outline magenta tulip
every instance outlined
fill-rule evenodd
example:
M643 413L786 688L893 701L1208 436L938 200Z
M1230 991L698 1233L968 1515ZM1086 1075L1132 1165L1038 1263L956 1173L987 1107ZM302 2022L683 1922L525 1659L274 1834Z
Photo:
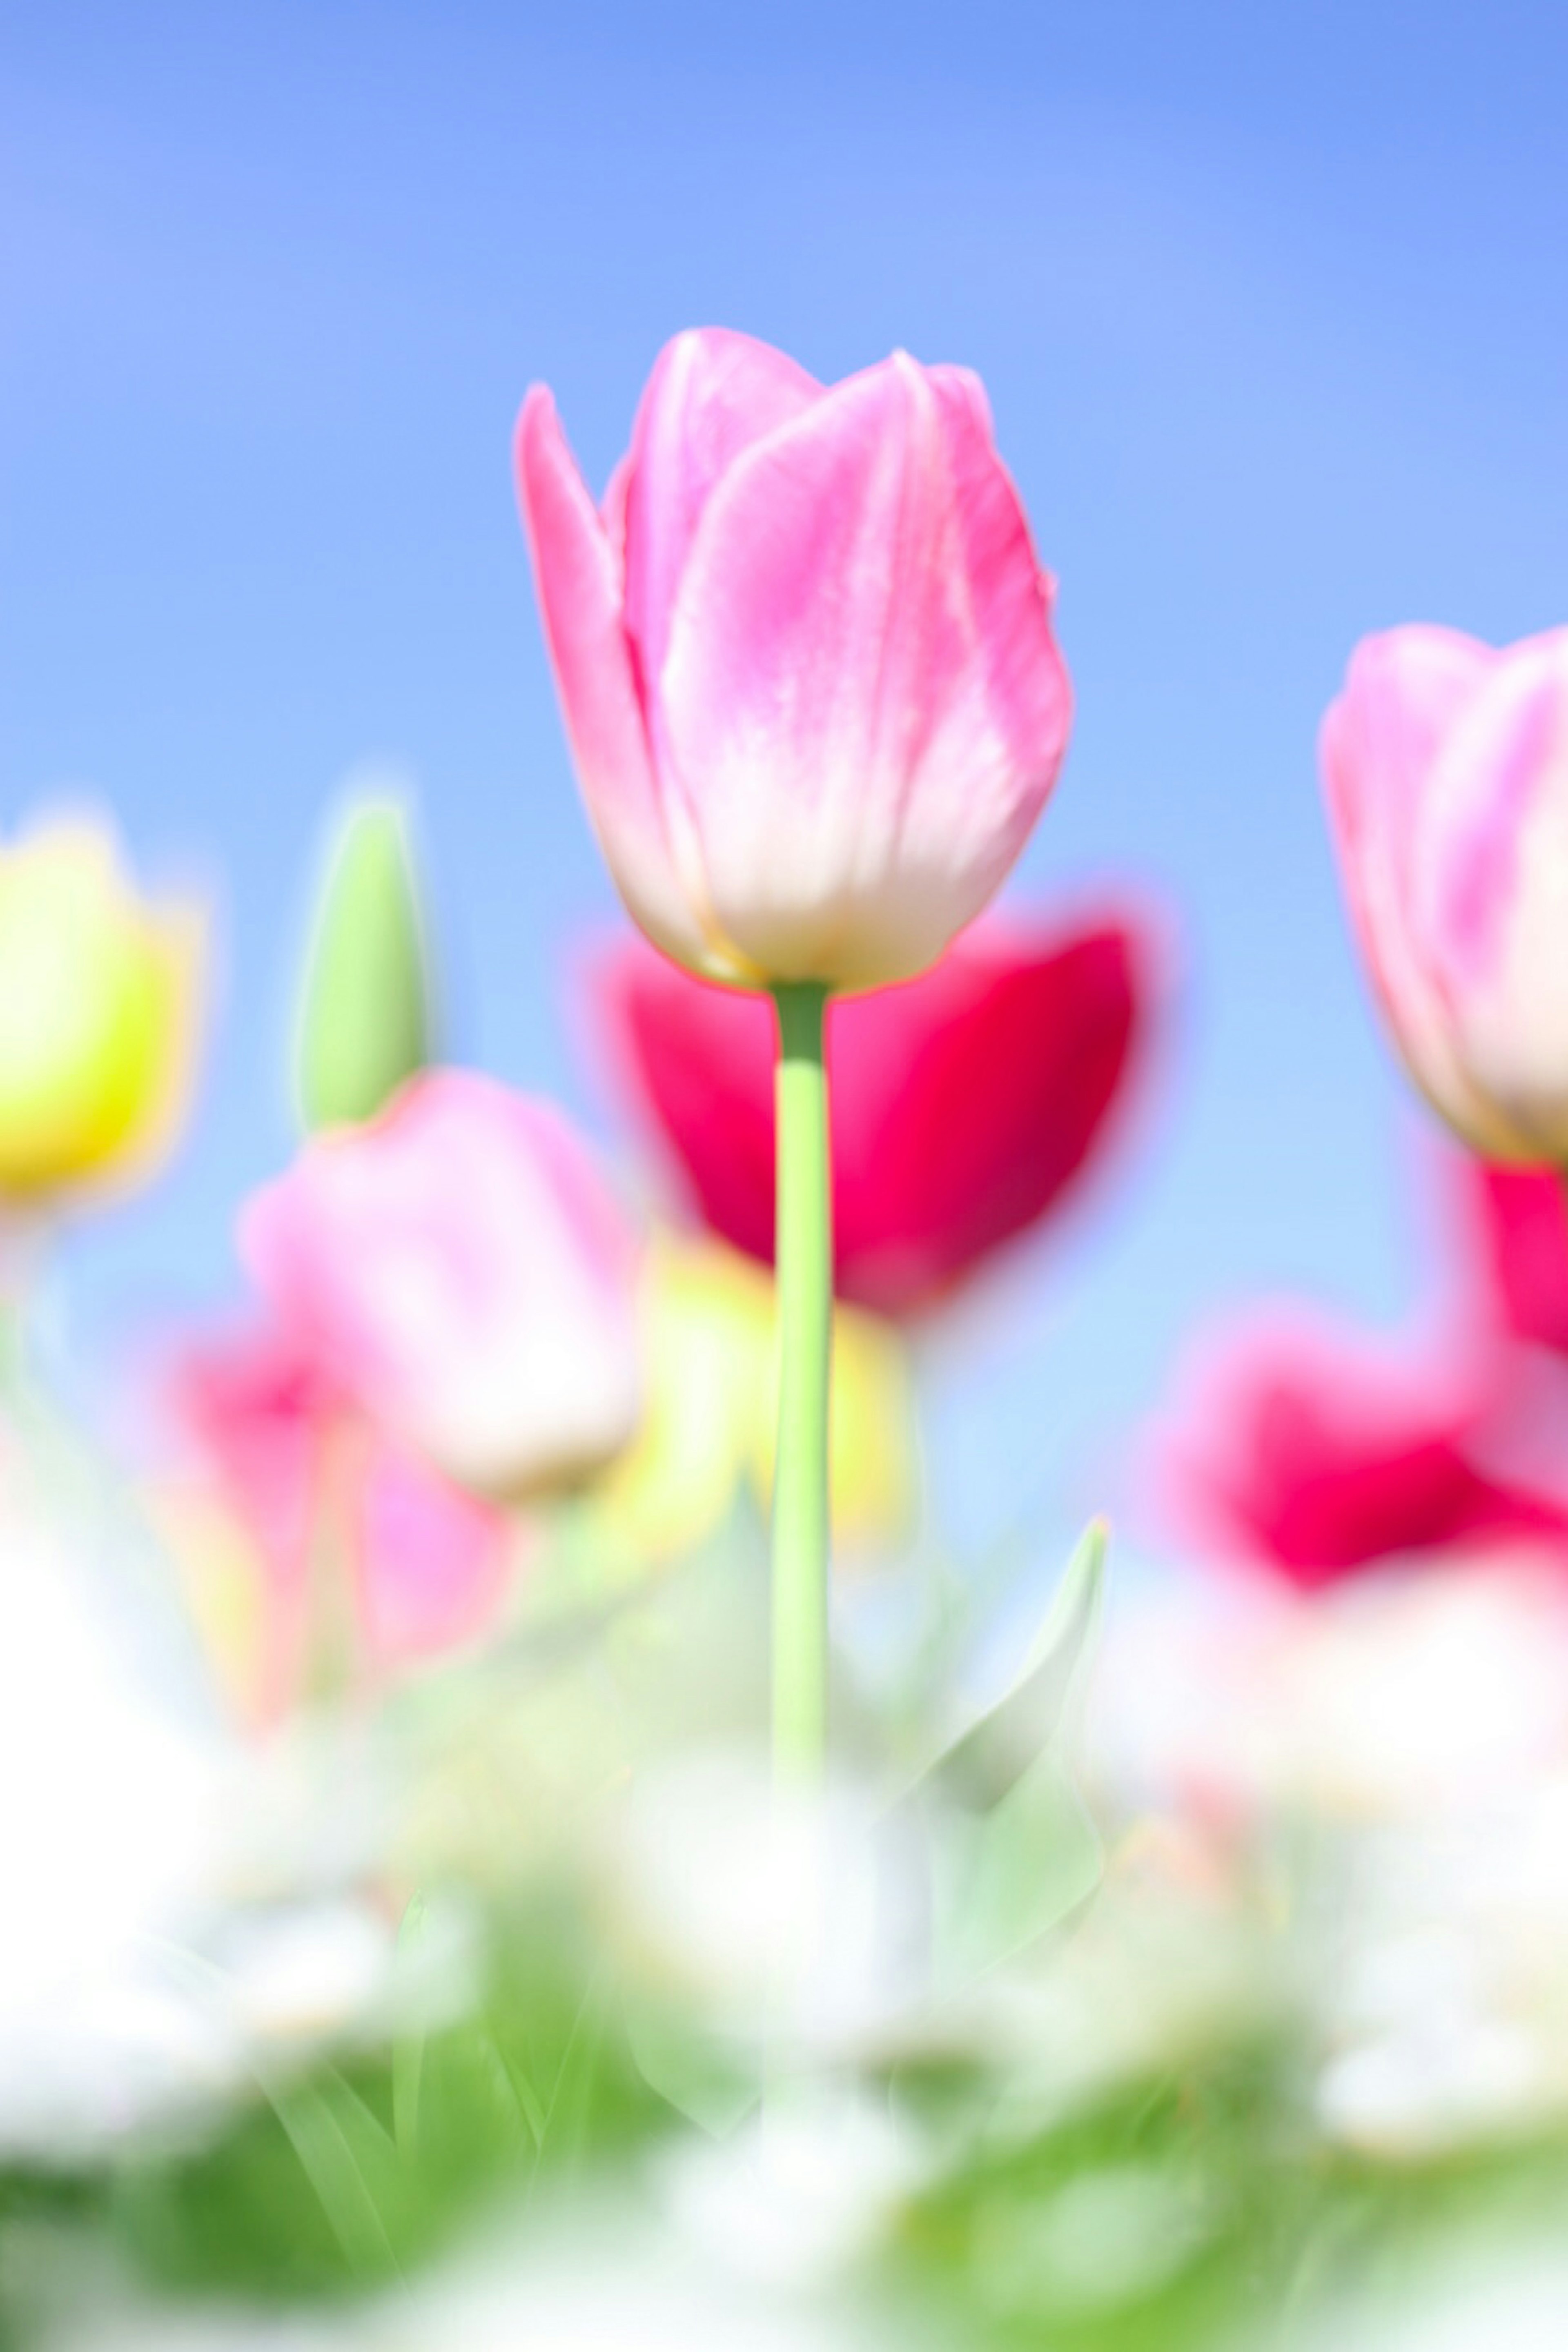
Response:
M1081 926L987 924L955 945L932 971L908 983L833 1003L827 1019L834 1117L833 1223L838 1294L889 1314L909 1314L942 1297L1003 1244L1039 1222L1062 1202L1100 1147L1148 1014L1153 948L1144 926L1128 914ZM772 1018L765 1003L694 980L630 940L602 959L592 975L592 996L614 1073L668 1154L673 1155L706 1223L723 1239L766 1263L773 1255L774 1167Z
M1476 1163L1471 1172L1494 1313L1510 1336L1568 1356L1568 1206L1562 1183L1555 1172ZM1568 1468L1568 1429L1559 1450Z
M615 881L633 916L660 949L699 972L751 986L804 981L865 988L918 972L984 907L1015 861L1056 780L1070 725L1070 687L1051 631L1052 583L1037 566L1020 500L995 452L984 388L966 370L921 366L903 352L828 388L765 344L708 329L680 335L660 354L638 410L630 447L597 509L575 467L548 390L533 387L519 420L518 478L544 621L584 796Z
M1179 1420L1163 1437L1161 1496L1172 1526L1199 1551L1242 1556L1268 1564L1301 1589L1313 1590L1385 1561L1524 1542L1568 1551L1568 1511L1560 1501L1500 1475L1489 1460L1508 1389L1489 1364L1478 1373L1431 1356L1398 1358L1298 1317L1262 1321L1235 1337L1188 1385Z
M1568 1162L1568 630L1559 630L1499 651L1446 629L1412 625L1365 640L1353 656L1344 690L1324 719L1321 750L1330 812L1359 940L1394 1041L1418 1086L1460 1135L1491 1158L1516 1162Z
M587 1150L556 1110L472 1073L442 1069L416 1077L372 1123L324 1133L308 1144L291 1171L253 1198L241 1220L242 1252L276 1318L374 1422L462 1483L482 1492L514 1494L587 1471L613 1454L632 1433L638 1406L634 1236Z

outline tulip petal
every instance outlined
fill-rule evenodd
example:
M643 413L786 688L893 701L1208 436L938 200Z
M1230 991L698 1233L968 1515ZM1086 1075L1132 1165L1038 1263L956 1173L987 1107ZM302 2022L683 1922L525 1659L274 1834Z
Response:
M1201 1554L1241 1554L1269 1564L1301 1589L1312 1590L1389 1559L1506 1541L1568 1545L1568 1521L1554 1502L1490 1476L1481 1459L1490 1399L1485 1382L1436 1349L1400 1356L1300 1314L1281 1314L1231 1332L1188 1377L1183 1410L1160 1445L1160 1484L1168 1517Z
M961 378L934 383L904 354L848 380L741 455L709 497L680 581L664 666L647 683L654 748L667 791L679 793L702 859L714 921L742 957L775 978L819 976L848 986L919 971L987 900L1013 860L1052 783L1066 740L1068 696L1026 526Z
M669 953L689 962L702 962L708 950L671 855L650 760L632 653L622 625L620 568L611 532L595 508L564 439L551 394L536 384L524 401L515 441L520 500L533 557L538 594L584 801L614 881L633 917Z
M478 1490L508 1495L575 1475L608 1457L631 1433L637 1405L633 1292L637 1243L586 1150L553 1108L468 1071L437 1070L414 1079L374 1122L318 1137L284 1176L253 1195L241 1216L241 1254L277 1318L361 1410L454 1477Z
M1561 1164L1568 1156L1568 630L1512 646L1493 660L1480 686L1458 717L1433 766L1415 881L1416 916L1464 1066L1515 1135L1510 1157Z
M838 1295L887 1314L910 1314L937 1300L1001 1245L1039 1222L1062 1201L1101 1144L1149 1011L1153 958L1144 923L1129 915L1073 929L981 927L915 982L837 1002L829 1011L828 1048L834 1109L834 1225ZM773 1240L773 1025L770 1009L753 998L700 983L632 941L599 966L595 996L621 1086L679 1161L704 1223L736 1247L769 1263Z
M1509 1333L1568 1356L1568 1210L1563 1181L1557 1172L1467 1161L1479 1228L1478 1237L1491 1294L1488 1302Z
M416 1455L384 1443L372 1449L357 1499L355 1562L362 1623L372 1652L386 1662L427 1657L480 1633L494 1619L510 1566L507 1522L500 1514L443 1478Z
M1320 736L1320 757L1330 818L1355 929L1393 1038L1413 1076L1441 1115L1480 1150L1506 1159L1520 1156L1521 1138L1475 1085L1456 1053L1448 1008L1422 913L1416 850L1423 806L1442 744L1460 714L1481 691L1500 656L1489 647L1449 629L1412 625L1364 640L1352 656L1344 690L1326 713Z
M690 330L671 340L658 358L638 408L624 489L626 629L639 651L645 677L657 676L663 663L676 594L699 521L716 484L747 446L799 415L822 396L822 386L785 354L748 336L723 330Z

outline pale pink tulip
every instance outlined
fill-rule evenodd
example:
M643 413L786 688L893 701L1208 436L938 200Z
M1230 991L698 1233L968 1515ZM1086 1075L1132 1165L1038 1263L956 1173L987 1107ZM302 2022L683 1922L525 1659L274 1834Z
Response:
M826 389L783 354L741 335L708 329L681 334L660 354L638 410L631 445L597 509L572 459L549 391L534 386L518 425L518 477L544 620L584 795L613 877L632 914L659 947L697 971L742 985L805 979L864 988L916 973L986 904L1014 863L1056 779L1069 730L1071 688L1051 630L1052 582L1037 567L1020 500L995 452L984 388L966 370L921 366L903 352Z
M279 1330L251 1327L183 1347L171 1368L167 1393L174 1429L203 1486L214 1488L225 1518L237 1528L258 1570L252 1652L233 1661L247 1703L265 1719L288 1710L322 1660L312 1653L325 1627L333 1644L349 1637L362 1664L375 1669L426 1659L485 1633L498 1615L521 1543L506 1513L476 1497L361 1417L293 1336ZM195 1556L209 1561L210 1523L197 1518L205 1540Z
M1391 1031L1413 1076L1436 1108L1466 1139L1495 1160L1568 1163L1568 628L1497 650L1447 629L1411 625L1364 640L1352 657L1345 688L1323 720L1321 755L1329 807L1356 929Z
M312 1139L289 1172L254 1197L242 1216L241 1245L252 1274L277 1316L366 1413L458 1480L481 1492L514 1494L578 1475L609 1458L630 1435L637 1417L636 1248L629 1227L584 1146L556 1110L474 1073L444 1069L416 1077L374 1121Z

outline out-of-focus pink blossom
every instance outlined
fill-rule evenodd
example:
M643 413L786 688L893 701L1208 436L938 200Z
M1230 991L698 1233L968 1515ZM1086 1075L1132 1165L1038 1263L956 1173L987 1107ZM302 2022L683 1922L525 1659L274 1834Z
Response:
M844 1297L891 1315L911 1312L937 1299L998 1246L1055 1208L1098 1148L1148 1013L1152 944L1141 921L1124 912L1084 926L988 924L957 943L931 971L910 982L831 1003L827 1029L833 1129L833 1213L837 1288ZM593 974L593 999L616 1073L682 1171L704 1220L721 1238L767 1263L773 1258L774 1162L772 1013L761 1001L698 982L630 940L602 958Z
M492 1622L505 1586L513 1541L505 1518L488 1504L445 1478L407 1449L383 1444L370 1448L363 1465L353 1527L361 1621L373 1654L391 1660L423 1657L479 1634Z
M447 1069L416 1076L373 1122L313 1139L289 1172L254 1196L241 1217L241 1251L272 1312L332 1382L380 1427L475 1491L513 1495L586 1472L616 1453L635 1427L638 1394L635 1237L587 1150L557 1110L476 1074Z
M352 1638L356 1652L372 1668L429 1656L483 1632L500 1604L517 1543L505 1517L363 1421L308 1352L280 1331L261 1327L187 1347L174 1366L169 1395L178 1429L250 1549L263 1585L254 1613L260 1654L245 1662L249 1692L263 1715L274 1714L297 1696L325 1620L334 1639Z
M260 1329L191 1344L181 1349L167 1383L175 1424L219 1478L234 1507L259 1548L271 1582L283 1594L304 1590L324 1470L327 1433L342 1404L313 1360L280 1333Z
M1568 1162L1568 630L1558 630L1499 651L1447 629L1411 625L1364 640L1353 655L1344 689L1323 720L1321 755L1329 808L1356 930L1393 1035L1418 1086L1462 1137L1491 1158L1516 1162Z
M1070 688L1051 629L1052 582L1038 569L1020 500L995 452L986 397L977 377L955 366L921 367L904 352L826 388L780 352L739 334L706 329L679 335L659 356L637 413L631 446L596 509L570 454L548 390L531 389L518 424L517 472L544 622L584 799L617 887L636 919L664 951L709 976L753 986L786 979L868 987L920 971L987 902L1015 861L1056 779L1070 726Z
M1474 1374L1460 1365L1381 1349L1296 1316L1280 1315L1237 1331L1185 1383L1179 1416L1163 1433L1158 1474L1167 1518L1201 1553L1248 1558L1269 1564L1300 1588L1312 1590L1384 1560L1519 1542L1568 1547L1568 1509L1549 1497L1493 1475L1487 1465L1490 1418L1499 1402L1489 1365Z

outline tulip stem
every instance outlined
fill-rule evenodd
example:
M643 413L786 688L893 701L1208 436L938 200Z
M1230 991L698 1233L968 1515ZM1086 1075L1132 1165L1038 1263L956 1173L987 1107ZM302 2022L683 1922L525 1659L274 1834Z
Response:
M827 1095L824 1046L827 990L818 982L797 982L775 987L780 1047L776 1078L777 1157L775 1255L780 1348L779 1416L773 1512L773 1758L777 1776L799 1785L820 1779L826 1739L829 1514L828 1445L833 1282Z

